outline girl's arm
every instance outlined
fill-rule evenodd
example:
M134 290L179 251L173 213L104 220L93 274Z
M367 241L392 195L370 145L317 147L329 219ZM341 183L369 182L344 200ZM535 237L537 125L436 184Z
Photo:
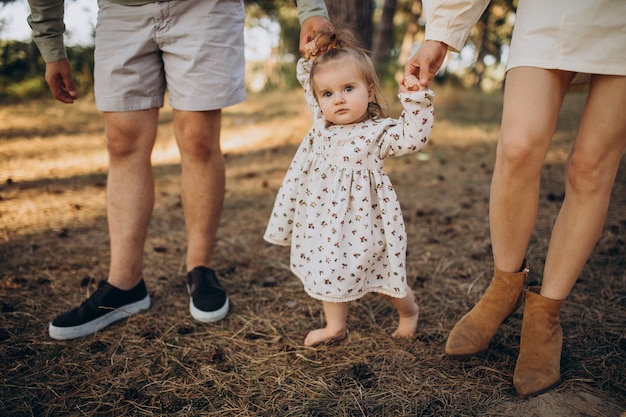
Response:
M394 123L387 127L380 146L380 157L397 156L419 152L425 147L433 127L434 117L434 107L432 101L434 97L434 93L428 89L415 92L397 94L404 108L399 118Z
M322 114L318 104L313 95L311 90L310 81L310 74L312 63L304 58L300 58L297 63L297 78L299 82L302 86L304 90L305 96L306 101L310 108L313 114L315 120L322 118Z

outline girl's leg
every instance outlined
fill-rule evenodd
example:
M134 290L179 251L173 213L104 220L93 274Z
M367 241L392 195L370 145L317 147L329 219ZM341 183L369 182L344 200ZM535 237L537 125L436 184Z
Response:
M338 341L344 339L347 334L347 321L348 307L347 303L343 303L323 302L323 306L326 322L326 327L310 331L307 335L304 342L305 346L313 346L324 342L333 340Z
M588 96L584 109L576 139L567 160L565 198L553 229L545 265L541 295L554 300L561 300L567 297L599 238L606 218L611 192L620 162L626 147L626 120L623 113L626 106L626 77L593 75Z
M419 315L419 308L412 293L410 291L404 298L396 298L384 296L383 297L389 300L391 303L397 310L399 314L399 321L398 328L391 334L392 338L407 338L411 337L415 334L418 323Z

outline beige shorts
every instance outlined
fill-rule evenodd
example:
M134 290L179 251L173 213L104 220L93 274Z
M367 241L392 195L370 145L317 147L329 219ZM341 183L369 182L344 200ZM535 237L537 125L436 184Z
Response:
M99 0L98 22L96 27L95 52L95 94L97 107L102 111L115 112L141 110L163 106L165 92L167 88L170 105L177 110L200 111L220 109L245 100L244 71L244 48L243 33L245 18L243 0L180 0L160 1L139 6L123 6L107 0Z

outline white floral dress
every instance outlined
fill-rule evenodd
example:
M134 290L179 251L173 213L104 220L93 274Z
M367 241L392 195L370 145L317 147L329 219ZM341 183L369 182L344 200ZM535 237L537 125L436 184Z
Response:
M310 62L300 59L297 68L298 79L305 89L305 95L314 115L314 124L297 151L279 190L264 237L270 243L286 246L291 245L290 268L302 281L306 292L315 299L332 302L345 302L357 299L370 291L398 298L406 297L407 289L405 264L406 252L406 232L399 202L389 178L382 168L385 157L417 153L424 147L432 128L434 115L432 101L434 94L429 90L398 95L405 109L399 119L386 118L375 121L369 120L351 125L332 125L328 127L309 89Z

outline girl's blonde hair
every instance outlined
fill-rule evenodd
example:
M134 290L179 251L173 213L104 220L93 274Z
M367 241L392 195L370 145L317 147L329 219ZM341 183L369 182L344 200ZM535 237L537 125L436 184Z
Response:
M315 99L318 100L314 79L316 69L329 62L333 62L343 58L352 59L356 64L367 85L373 85L374 88L373 99L368 105L368 115L371 120L375 120L387 117L387 112L380 104L381 100L386 105L385 99L380 87L380 81L372 61L365 49L361 48L352 32L344 30L331 31L321 31L316 33L314 38L320 54L313 58L310 75L310 83L312 92Z

